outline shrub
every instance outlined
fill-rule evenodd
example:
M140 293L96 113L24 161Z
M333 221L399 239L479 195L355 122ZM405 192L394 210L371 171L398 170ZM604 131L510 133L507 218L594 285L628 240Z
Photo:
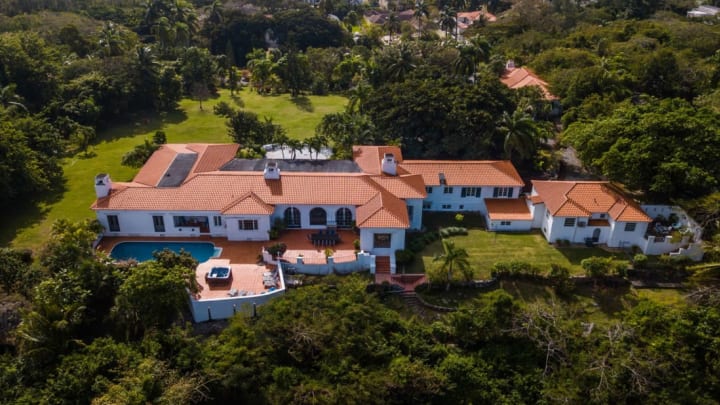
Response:
M627 276L627 272L628 262L624 261L620 262L618 262L613 265L613 274L614 274L621 277L625 277Z
M584 270L589 277L602 277L607 275L610 271L612 263L612 258L596 257L592 257L581 260L581 265Z
M439 235L444 238L451 237L449 236L463 235L467 235L468 233L467 229L463 227L448 227L444 228L440 228Z
M396 260L397 264L407 265L413 262L415 258L415 252L406 249L402 249L400 250L396 250L395 254L396 256Z
M540 272L538 267L535 266L530 263L521 261L514 260L509 262L498 262L494 264L491 273L495 276L507 275L514 276L520 276L524 275L537 276Z
M271 246L267 249L268 253L272 255L273 257L277 257L281 256L286 252L287 248L286 244L281 242L282 243L277 243Z
M457 213L455 216L455 221L458 223L462 223L464 219L464 215L460 213Z
M552 263L551 266L550 278L552 283L552 287L558 296L567 297L571 295L575 288L575 285L571 279L570 281L570 273L569 269L563 266Z
M355 239L353 242L354 249L357 251L361 250L360 249L360 241L359 239Z
M633 258L633 262L634 268L639 269L643 269L647 267L648 262L648 258L646 255L642 254L636 254Z
M564 266L558 264L552 263L551 266L551 270L549 276L551 278L568 278L570 274L570 272L568 268Z
M424 249L425 245L424 240L420 239L415 239L408 243L408 249L416 253L420 252Z

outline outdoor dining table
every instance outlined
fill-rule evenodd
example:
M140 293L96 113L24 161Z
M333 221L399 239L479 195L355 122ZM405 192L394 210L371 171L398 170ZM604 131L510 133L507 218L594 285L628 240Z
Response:
M310 238L313 244L317 246L317 245L324 246L333 246L340 241L340 236L336 233L327 233L321 232L323 233L317 233L311 234Z

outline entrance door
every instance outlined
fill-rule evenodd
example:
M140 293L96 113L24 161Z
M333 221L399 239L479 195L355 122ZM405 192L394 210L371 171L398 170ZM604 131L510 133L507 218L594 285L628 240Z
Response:
M601 230L600 228L596 228L593 232L592 241L596 243L599 241L600 233L601 235Z

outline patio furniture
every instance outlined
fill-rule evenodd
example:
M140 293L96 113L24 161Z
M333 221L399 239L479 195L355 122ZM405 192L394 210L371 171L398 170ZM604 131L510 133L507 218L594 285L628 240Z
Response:
M340 242L340 236L336 233L327 233L323 231L319 232L311 235L311 240L315 246L333 246L339 242Z

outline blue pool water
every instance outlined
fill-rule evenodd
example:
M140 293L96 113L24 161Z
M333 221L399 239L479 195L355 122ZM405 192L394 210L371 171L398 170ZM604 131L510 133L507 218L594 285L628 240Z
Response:
M218 257L223 249L216 248L214 244L209 242L122 242L114 246L110 254L111 258L118 260L123 260L134 259L141 262L153 259L153 252L162 250L166 248L178 253L182 250L190 253L199 262L204 262L211 258Z

